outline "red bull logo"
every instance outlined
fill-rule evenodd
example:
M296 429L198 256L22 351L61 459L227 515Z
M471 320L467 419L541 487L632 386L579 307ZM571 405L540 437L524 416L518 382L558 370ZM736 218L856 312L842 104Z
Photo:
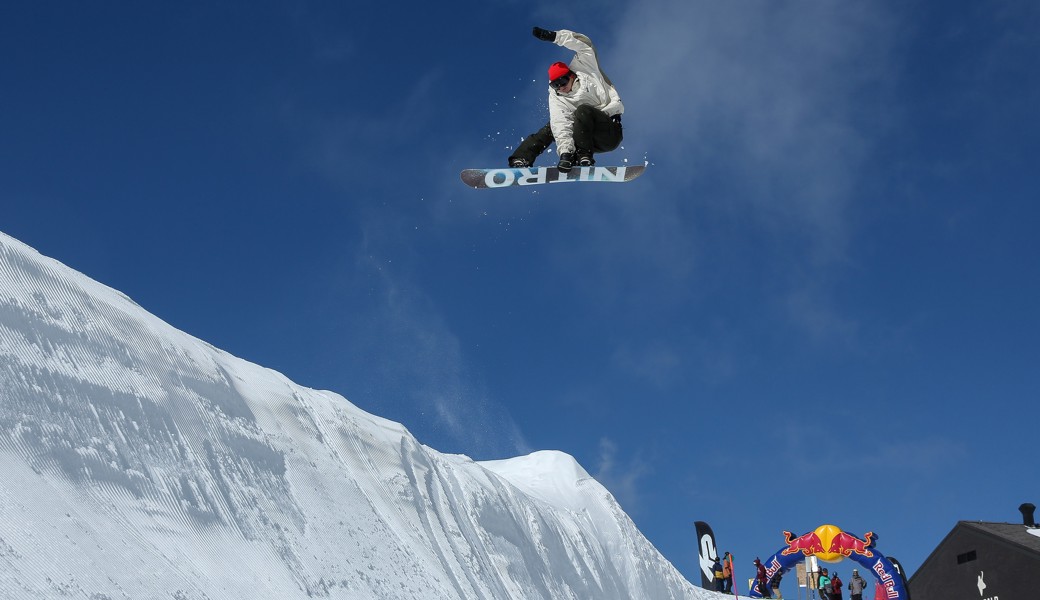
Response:
M873 545L873 532L867 532L865 541L832 525L822 525L815 530L798 537L788 531L784 531L786 547L779 553L784 556L800 553L806 556L815 556L821 560L828 562L839 562L854 553L867 557L874 557L869 548Z
M809 556L824 552L823 544L819 535L814 531L805 534L799 537L795 538L792 532L784 530L785 540L787 547L782 550L781 554L786 556L800 552L806 556Z
M844 532L840 532L834 536L828 549L829 553L848 557L854 552L862 556L870 558L874 556L869 548L872 544L873 532L869 532L865 534L865 540L862 540L850 534Z

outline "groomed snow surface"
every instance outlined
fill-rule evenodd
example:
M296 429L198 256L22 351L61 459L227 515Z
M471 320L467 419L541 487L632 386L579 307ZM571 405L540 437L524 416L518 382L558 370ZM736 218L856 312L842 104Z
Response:
M514 599L713 599L721 596L693 586L643 537L610 494L569 455L548 451L502 461L475 462L464 456L442 454L421 444L401 425L364 412L337 394L300 387L280 374L236 358L164 323L124 296L0 233L0 598L177 599L259 598Z

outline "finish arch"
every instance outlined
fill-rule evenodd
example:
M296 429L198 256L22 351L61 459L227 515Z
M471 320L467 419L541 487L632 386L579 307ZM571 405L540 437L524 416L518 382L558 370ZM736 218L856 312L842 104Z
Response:
M876 537L873 532L866 533L863 540L832 525L822 525L815 530L796 537L789 531L784 532L786 545L763 562L769 584L779 575L781 576L807 557L812 556L829 563L837 563L847 558L851 558L869 571L886 590L888 600L909 600L909 596L902 576L891 561L875 549ZM756 589L752 589L748 596L752 598L763 598L762 594Z

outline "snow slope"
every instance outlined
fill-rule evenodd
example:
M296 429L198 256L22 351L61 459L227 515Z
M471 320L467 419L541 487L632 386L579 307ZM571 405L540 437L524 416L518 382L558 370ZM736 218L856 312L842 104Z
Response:
M0 598L366 598L421 599L451 598L704 599L717 597L689 584L636 529L611 495L567 455L553 451L484 464L424 447L401 425L364 412L337 394L300 387L280 374L236 358L166 324L124 296L0 233Z

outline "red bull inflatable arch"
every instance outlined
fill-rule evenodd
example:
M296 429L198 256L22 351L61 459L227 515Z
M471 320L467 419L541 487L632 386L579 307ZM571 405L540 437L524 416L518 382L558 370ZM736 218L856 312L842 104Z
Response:
M863 540L832 525L822 525L815 530L796 537L792 532L784 531L786 545L763 562L769 583L809 556L815 556L820 560L830 563L837 563L849 557L861 565L876 578L886 591L888 600L910 600L902 575L897 570L892 562L875 549L876 535L872 532L865 533ZM752 598L763 598L762 594L756 589L752 589L748 595Z

